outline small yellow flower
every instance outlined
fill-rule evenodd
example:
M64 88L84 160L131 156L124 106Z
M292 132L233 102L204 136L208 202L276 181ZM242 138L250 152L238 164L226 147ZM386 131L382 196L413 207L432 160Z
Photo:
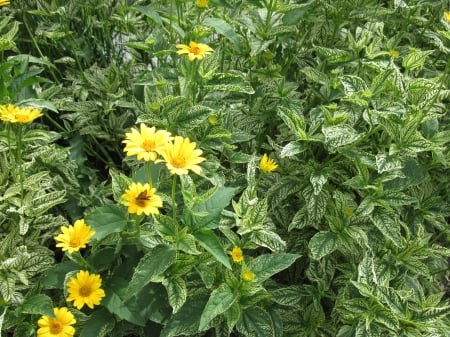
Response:
M180 136L175 136L174 141L159 152L163 158L165 163L171 174L182 175L188 174L189 169L197 174L201 174L201 167L197 165L205 160L201 155L203 151L195 148L197 143L193 142L190 142L189 138L184 138Z
M63 251L68 251L69 255L70 254L83 248L85 248L90 239L95 233L95 231L91 230L91 227L85 223L83 219L75 221L74 225L64 226L60 227L62 233L53 238L58 242L55 247L61 247Z
M396 50L391 49L390 48L389 53L392 58L398 58L399 56L399 52Z
M196 0L196 6L199 8L206 8L208 5L208 0Z
M143 213L147 215L154 214L159 214L158 208L161 208L163 205L162 199L157 195L155 194L156 190L155 188L150 188L148 183L143 185L140 183L132 183L121 197L126 201L123 203L128 209L128 213L133 214L141 215Z
M184 44L178 44L176 47L181 50L176 51L178 52L176 53L180 55L187 54L188 56L189 61L192 61L196 59L200 60L204 58L205 56L210 54L213 50L212 48L205 44L199 43L198 43L191 41L189 44L189 46Z
M145 124L140 124L140 133L137 129L133 128L130 133L126 133L126 139L121 142L126 144L124 150L128 156L132 156L136 155L138 160L155 161L158 153L172 138L170 132L163 130L156 131L155 127L148 128Z
M243 253L241 248L237 246L234 246L230 253L232 260L237 263L241 263L244 259Z
M38 321L39 328L37 331L37 337L72 337L75 332L75 328L71 326L76 323L74 316L66 307L59 308L53 308L54 317L50 317L45 315L41 317Z
M208 120L209 124L213 125L217 124L218 120L216 116L214 115L212 115L208 117Z
M274 160L270 159L269 158L265 152L262 158L261 158L259 166L262 171L267 172L273 172L278 166L278 165Z
M448 11L444 12L444 16L443 14L445 20L450 23L450 11Z
M43 115L41 111L37 109L29 107L20 107L9 104L10 105L0 105L0 119L6 122L13 123L27 124L31 122L35 119Z
M348 217L350 217L353 213L353 209L349 207L346 207L344 210L344 214Z
M69 295L66 301L74 301L73 305L80 310L86 304L89 308L93 309L95 305L99 305L102 299L105 295L104 291L101 287L102 281L99 275L95 274L91 274L87 271L80 270L76 275L76 277L71 277L67 284L67 290Z
M255 274L249 269L245 269L242 274L242 279L245 281L250 282L254 280L255 276Z

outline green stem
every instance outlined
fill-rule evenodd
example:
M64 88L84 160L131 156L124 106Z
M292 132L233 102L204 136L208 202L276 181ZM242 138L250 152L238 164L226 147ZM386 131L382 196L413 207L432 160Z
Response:
M172 201L173 219L174 223L177 223L177 207L175 198L176 190L177 175L175 174L173 175L172 186L172 191L171 195Z
M152 181L151 166L151 162L149 161L147 162L146 163L147 173L148 183L150 187L151 190L152 188Z
M23 126L19 125L16 137L17 153L17 160L19 168L19 178L20 188L21 206L23 205L24 195L24 173L23 169L22 150L22 127Z

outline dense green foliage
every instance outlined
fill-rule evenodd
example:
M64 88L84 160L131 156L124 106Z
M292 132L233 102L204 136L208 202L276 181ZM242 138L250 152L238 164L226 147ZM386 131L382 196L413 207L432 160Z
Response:
M44 116L22 127L0 121L0 327L5 336L35 336L40 315L51 315L53 307L68 306L77 319L75 337L195 336L313 337L450 336L450 227L449 166L450 4L443 0L247 0L210 0L206 8L198 8L195 1L166 0L13 0L9 6L0 7L0 105L12 104L41 108ZM162 163L149 165L125 155L122 142L127 132L140 123L194 140L203 152L202 172L173 178ZM82 268L101 275L106 296L95 309L78 310L66 302L68 278ZM145 182L151 180L164 202L161 214L148 216L129 215L121 197L132 181ZM54 246L59 227L83 218L97 232L86 249L69 255ZM203 59L191 61L177 53L177 44L204 43L215 50ZM265 152L279 165L274 172L264 172L258 165ZM238 263L229 257L234 246L244 251L244 262ZM255 278L245 278L249 270Z

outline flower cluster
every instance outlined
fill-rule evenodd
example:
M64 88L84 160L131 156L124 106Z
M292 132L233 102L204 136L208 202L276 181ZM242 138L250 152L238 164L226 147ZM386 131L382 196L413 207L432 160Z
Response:
M154 127L149 128L145 124L141 124L139 130L134 128L128 133L126 133L126 139L122 142L126 144L124 151L128 157L136 156L138 160L143 160L147 162L164 163L171 174L176 175L184 175L192 171L198 174L201 174L201 168L198 164L205 160L202 156L202 150L196 148L196 143L180 136L172 136L171 133L165 130L158 130ZM159 210L162 206L162 200L156 193L156 189L152 188L150 184L133 183L128 188L122 196L123 204L127 207L130 214L135 214L140 215L143 213L147 215L154 214L159 214Z
M20 107L10 104L6 105L0 105L0 119L4 121L9 123L13 123L26 124L31 122L37 118L43 115L41 111L37 109L29 107ZM0 6L5 5L0 2Z
M246 268L244 258L243 252L241 248L237 246L234 246L232 250L229 253L233 262L241 264L242 262L242 270L241 277L244 281L249 282L253 281L255 279L255 275L250 269Z

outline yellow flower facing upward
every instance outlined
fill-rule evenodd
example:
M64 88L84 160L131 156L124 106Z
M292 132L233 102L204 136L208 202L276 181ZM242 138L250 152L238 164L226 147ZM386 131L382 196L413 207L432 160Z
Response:
M399 52L396 50L391 49L390 48L389 53L392 58L398 58L399 56Z
M259 166L262 171L267 172L269 173L275 171L278 166L278 165L274 160L270 159L269 158L265 152L262 158L261 158Z
M208 0L196 0L196 6L199 8L206 8L208 5Z
M124 150L128 156L132 156L136 155L138 160L155 161L160 150L165 147L172 138L170 132L163 130L156 131L155 127L148 128L145 124L140 124L140 131L134 128L128 133L126 133L126 139L122 142L126 144Z
M189 59L187 60L192 61L196 59L200 60L204 58L205 56L210 54L213 50L212 48L205 44L199 43L198 43L191 41L189 44L189 46L184 44L178 44L176 47L181 50L176 51L180 55L187 54Z
M95 305L99 305L102 299L105 295L104 291L101 287L102 281L99 275L95 274L91 274L87 271L81 270L76 275L76 277L71 277L67 284L67 290L69 295L66 301L74 301L73 305L78 309L82 309L85 304L90 308L93 309Z
M230 253L232 260L237 263L241 263L244 259L243 252L241 248L237 246L234 246Z
M91 230L91 226L86 224L83 219L75 221L74 225L64 226L60 227L62 233L53 238L58 242L55 247L60 247L64 251L66 251L70 254L81 249L81 248L85 248L91 237L95 234L95 230Z
M182 175L188 174L189 169L197 174L201 174L201 167L197 165L206 159L200 156L204 152L200 149L196 149L196 142L190 142L189 138L184 138L180 136L175 136L174 141L159 152L163 158L165 163L171 174Z
M133 214L141 215L143 213L147 215L154 214L159 214L159 210L163 205L162 199L157 195L155 194L156 190L155 188L150 188L149 184L132 183L121 197L126 201L123 203L128 209L128 213Z
M10 5L10 1L8 0L0 0L0 7Z
M245 281L250 282L254 280L255 278L255 274L249 269L245 269L242 274L242 279Z
M29 107L20 107L9 104L10 105L0 105L0 119L6 122L13 123L27 124L31 122L37 118L43 115L41 111L37 109Z
M450 23L450 11L446 11L445 13L444 11L444 19L448 22Z
M72 337L75 332L75 328L71 326L76 323L74 316L66 307L59 308L53 308L54 317L50 317L45 315L41 317L38 321L39 328L37 331L37 337Z

